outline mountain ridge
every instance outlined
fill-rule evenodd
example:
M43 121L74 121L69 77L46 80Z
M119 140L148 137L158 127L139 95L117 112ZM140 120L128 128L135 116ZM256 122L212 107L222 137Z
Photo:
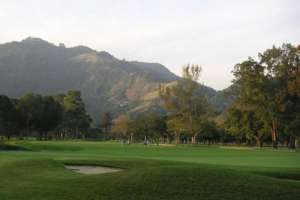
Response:
M88 112L91 114L95 121L99 121L101 113L109 111L116 115L128 112L133 113L142 110L146 111L152 107L156 107L157 102L153 97L160 84L166 84L181 79L164 66L158 63L151 63L136 61L128 61L118 59L106 51L98 51L85 46L66 47L62 43L57 46L42 39L38 38L29 37L19 42L15 41L7 43L0 44L0 94L5 94L11 97L19 97L29 92L38 93L47 95L63 93L69 90L80 90L87 107ZM203 86L206 95L208 99L212 99L216 97L219 92L207 86Z

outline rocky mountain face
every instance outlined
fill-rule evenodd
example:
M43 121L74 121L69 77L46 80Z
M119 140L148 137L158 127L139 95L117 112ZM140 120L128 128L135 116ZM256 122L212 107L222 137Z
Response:
M118 59L104 51L97 51L84 46L78 46L67 49L62 43L58 46L38 38L28 38L20 42L11 42L0 45L0 94L5 94L11 97L19 97L29 92L44 94L54 94L63 93L69 90L80 90L89 112L96 122L99 120L101 113L109 111L116 115L127 112L132 113L144 112L150 109L157 109L158 94L157 91L159 84L169 84L180 79L162 65L157 63L132 62ZM203 92L214 107L223 111L231 101L223 97L222 91L218 92L211 88L204 86Z

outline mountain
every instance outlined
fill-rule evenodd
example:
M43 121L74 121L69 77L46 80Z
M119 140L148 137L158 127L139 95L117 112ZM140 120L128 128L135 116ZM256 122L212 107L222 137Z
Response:
M165 67L158 63L149 63L133 61L120 60L104 51L97 51L84 46L79 46L68 48L63 44L57 46L41 39L30 37L20 42L11 42L0 45L0 94L5 94L11 97L19 97L29 92L44 94L54 94L63 93L69 90L80 90L89 112L97 123L102 112L110 111L116 115L125 112L133 113L146 111L151 108L156 109L158 93L157 89L160 84L169 84L181 79L172 73ZM203 91L211 103L221 111L228 105L218 107L222 93L218 92L211 88L204 86Z

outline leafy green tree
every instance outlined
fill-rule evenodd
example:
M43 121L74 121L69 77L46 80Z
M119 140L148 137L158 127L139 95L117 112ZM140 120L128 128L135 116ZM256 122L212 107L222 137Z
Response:
M0 134L4 134L9 140L12 134L14 134L14 131L16 131L17 121L17 112L15 106L11 100L6 96L4 95L0 95Z
M212 143L217 141L220 140L220 134L216 124L214 121L204 120L203 120L201 124L201 136L200 136L209 146Z
M249 60L235 66L234 74L235 76L235 82L239 87L240 93L237 100L240 107L246 107L256 112L265 123L265 124L269 126L271 131L273 147L277 149L278 135L277 131L278 129L278 107L275 101L274 82L270 81L269 77L265 75L266 68L260 63L255 61L250 57Z
M267 127L268 127L263 120L259 118L259 117L255 112L251 111L244 111L243 114L243 122L242 120L243 126L242 130L245 134L247 140L250 145L252 142L252 140L255 140L258 147L259 146L261 149L263 146L264 140L265 140L269 132Z
M271 134L272 142L274 148L277 148L279 137L283 135L280 131L285 130L289 132L290 138L290 143L294 143L295 139L297 137L297 131L292 131L292 129L297 129L297 121L299 113L299 93L300 49L289 44L285 44L278 48L276 47L267 50L263 53L259 55L259 62L251 58L244 62L235 66L234 72L235 78L235 84L238 85L240 93L237 100L242 107L251 108L251 111L255 113L256 118L258 118L260 122L263 122L264 126L261 130L269 129ZM295 145L289 145L293 147Z
M159 140L164 136L167 131L167 128L166 121L165 117L159 115L154 113L151 113L147 115L145 119L145 124L147 131L148 135L147 136L157 144L159 144Z
M64 128L73 133L71 138L78 138L82 137L84 132L86 132L88 128L89 128L92 121L90 116L88 114L85 109L85 106L81 97L81 93L78 91L68 91L68 93L64 96L63 101L64 112L63 119L63 124Z
M105 136L105 140L106 138L109 134L111 131L111 129L113 124L113 120L110 112L105 112L102 117L101 121L101 125L103 129Z
M180 143L180 135L185 132L186 132L186 122L184 118L179 116L174 117L174 115L171 119L171 117L168 118L167 123L167 128L168 132L174 133L173 134L175 138L175 143L178 144Z
M39 139L48 139L48 132L59 132L64 129L66 133L71 133L70 137L77 138L87 133L91 123L91 119L87 113L80 95L80 92L74 91L69 91L67 95L45 96L30 93L23 96L18 100L11 100L7 97L0 95L0 129L7 134L11 135L12 132L18 133L22 133L21 137L31 136L35 137L38 133Z
M29 136L33 131L37 131L41 125L44 111L43 113L44 108L43 103L43 98L41 95L29 93L21 97L17 105L17 109L20 114L22 119L24 120L24 124L23 129L25 129L23 133L26 133L22 135L24 136Z
M39 123L37 125L37 131L38 131L40 135L40 139L45 138L43 139L48 139L48 132L54 130L62 123L63 115L63 109L61 105L52 97L51 96L47 96L42 98L43 109Z
M112 129L112 133L116 134L120 134L122 139L125 141L124 139L126 139L128 144L131 144L133 141L133 134L134 133L130 132L130 120L128 116L122 115L116 119L114 120L114 124Z
M138 115L140 116L134 116L130 118L127 122L128 122L128 141L129 139L128 144L129 144L133 142L133 137L135 141L137 140L142 141L140 140L145 140L145 135L147 138L147 127L145 121L146 123L144 116Z
M242 112L234 106L231 106L227 113L226 119L225 122L225 128L229 134L233 135L238 143L239 145L241 142L243 137L242 128Z
M123 136L125 134L129 144L133 142L132 141L133 135L137 141L144 141L144 144L148 144L150 142L154 143L159 144L160 140L164 137L167 131L166 120L166 118L155 113L150 112L150 113L138 115L130 118L130 119L121 116L116 120L115 121L115 126L113 129L113 131L123 132Z
M246 107L246 105L240 104L237 102L231 106L227 113L227 117L225 123L226 128L229 133L236 137L236 138L239 144L240 143L244 140L246 140L248 144L252 144L252 142L254 139L259 147L263 147L263 142L267 136L268 135L268 131L267 127L268 127L265 123L260 117L255 110L251 107Z
M170 119L168 122L169 130L175 131L176 141L179 142L180 135L183 130L191 134L192 142L194 145L196 142L196 138L199 133L201 120L207 112L208 105L206 99L201 95L201 91L200 84L196 81L198 81L201 73L201 67L197 65L188 65L183 68L183 78L176 84L172 86L160 87L160 96L163 101L165 106L170 112Z
M53 97L49 96L44 97L40 95L30 93L20 98L17 104L17 108L21 116L20 116L26 123L19 125L26 129L27 136L34 131L39 132L39 139L48 139L48 132L55 129L62 122L63 110L62 106L58 102L57 103Z
M300 46L296 47L290 44L285 44L280 47L274 47L265 51L264 53L260 55L262 64L264 64L268 71L268 77L275 87L274 96L275 101L278 108L278 115L279 127L282 127L281 132L287 132L289 137L289 147L295 149L296 138L300 136L299 130L300 96Z

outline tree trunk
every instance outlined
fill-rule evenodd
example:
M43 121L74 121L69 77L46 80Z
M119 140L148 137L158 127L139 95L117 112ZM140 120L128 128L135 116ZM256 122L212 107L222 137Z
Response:
M48 131L46 131L45 130L44 135L45 140L49 140L49 138Z
M289 140L285 140L284 143L285 147L288 148L289 148Z
M192 139L191 143L192 141L192 144L196 144L197 142L197 134L193 134L191 138Z
M263 146L263 139L262 141L261 137L256 136L255 139L256 137L256 142L258 147L262 148Z
M272 147L275 149L279 148L278 147L277 139L276 126L275 120L273 120L272 123L271 131L272 137Z
M145 134L144 139L144 145L147 145L147 136Z
M167 141L166 141L169 145L171 142L169 136L167 136Z
M29 136L30 132L29 121L29 117L26 122L26 133L24 132L23 138L26 138L26 136Z
M130 134L130 143L133 143L133 134Z
M76 127L76 139L79 139L80 135L79 137L79 129L80 128Z
M180 134L175 132L175 140L176 144L180 144Z
M42 138L42 132L39 131L38 134L39 135L38 140L40 140L41 142Z
M289 145L288 145L290 149L295 149L296 147L295 142L295 138L296 140L295 136L290 135L292 136L289 137Z

